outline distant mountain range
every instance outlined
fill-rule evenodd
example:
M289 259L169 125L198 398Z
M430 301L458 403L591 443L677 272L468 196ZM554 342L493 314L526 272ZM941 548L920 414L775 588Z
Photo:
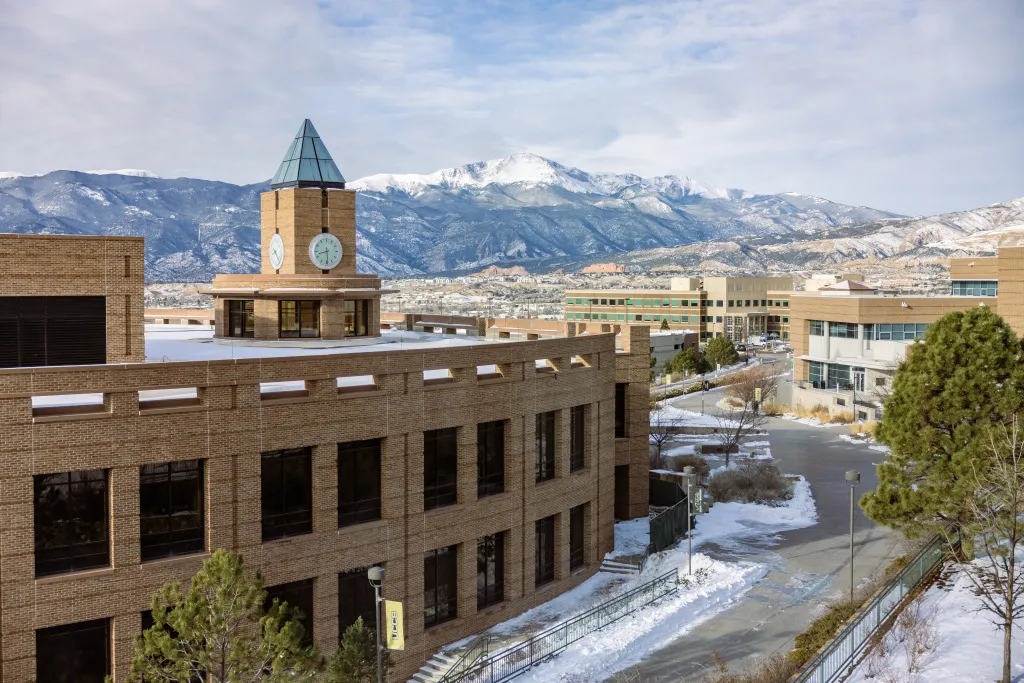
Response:
M686 178L587 173L532 154L518 154L507 158L438 171L427 175L375 175L348 183L358 191L359 270L388 276L477 271L490 265L520 265L532 270L612 260L652 264L679 248L682 255L746 245L781 256L790 243L798 251L816 251L820 243L902 233L898 215L866 207L854 207L795 193L759 195L744 190L714 188ZM187 178L164 179L142 170L89 172L57 171L39 176L0 174L0 232L138 235L146 236L147 281L206 281L216 273L255 272L259 267L259 195L269 184L240 185ZM935 232L935 242L955 235ZM849 250L870 250L850 243Z

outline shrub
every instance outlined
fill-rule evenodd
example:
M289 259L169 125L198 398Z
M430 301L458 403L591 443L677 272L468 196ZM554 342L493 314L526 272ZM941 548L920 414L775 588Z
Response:
M818 404L810 408L799 406L794 406L792 412L796 417L805 418L816 419L823 423L827 423L830 418L829 410L826 406Z
M766 415L773 416L778 416L784 414L786 411L783 405L773 402L763 403L761 407L761 412Z
M717 671L704 678L705 683L786 683L799 669L793 665L786 656L777 654L760 658L745 668L742 672L732 673L728 671L726 664L722 661L717 652L713 652L713 661Z
M684 466L694 466L694 471L698 477L698 481L702 484L705 482L710 472L710 466L704 458L698 455L679 455L672 458L673 469L681 472Z
M852 412L848 411L843 411L829 417L827 422L831 424L851 424L854 420Z
M817 618L801 633L796 636L794 648L788 655L791 662L797 667L801 667L808 662L820 648L825 645L852 616L863 602L863 598L852 602L848 599L843 599L829 604L822 615Z
M716 502L727 502L731 501L777 505L783 501L791 499L793 492L792 485L782 477L777 467L766 461L748 460L741 467L722 472L711 478L708 487L710 493Z
M864 435L873 436L878 423L875 421L864 421L866 422L861 422L851 425L850 430L850 434L855 436L860 435Z

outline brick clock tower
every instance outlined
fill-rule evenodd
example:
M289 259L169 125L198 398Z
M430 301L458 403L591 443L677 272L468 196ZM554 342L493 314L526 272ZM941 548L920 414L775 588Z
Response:
M344 178L309 119L304 120L271 182L270 190L261 194L261 274L215 276L212 288L202 291L215 297L216 337L290 342L303 345L314 345L320 340L378 337L381 285L377 275L356 274L356 191L346 190Z

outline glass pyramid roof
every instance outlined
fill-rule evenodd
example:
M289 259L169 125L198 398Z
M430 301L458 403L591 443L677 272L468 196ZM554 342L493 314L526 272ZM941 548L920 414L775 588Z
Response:
M300 187L345 188L345 180L309 119L305 119L271 182L271 189Z

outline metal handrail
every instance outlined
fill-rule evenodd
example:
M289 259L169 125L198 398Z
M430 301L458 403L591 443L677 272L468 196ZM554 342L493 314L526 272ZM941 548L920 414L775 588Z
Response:
M487 656L491 640L491 636L487 634L482 634L473 640L461 657L456 661L442 677L438 683L451 683L462 680L468 672L472 670L474 664L482 658Z
M473 681L483 683L499 683L519 676L535 665L557 654L576 641L677 590L677 570L672 570L636 588L630 590L566 621L556 625L516 645L487 657L480 658L457 675L447 675L441 680L445 683L457 683L461 681Z
M792 683L831 683L839 678L864 650L879 627L895 612L906 597L942 564L946 556L943 538L938 534L923 548L881 589L860 608L852 621L824 648L813 657L796 677L792 679Z

